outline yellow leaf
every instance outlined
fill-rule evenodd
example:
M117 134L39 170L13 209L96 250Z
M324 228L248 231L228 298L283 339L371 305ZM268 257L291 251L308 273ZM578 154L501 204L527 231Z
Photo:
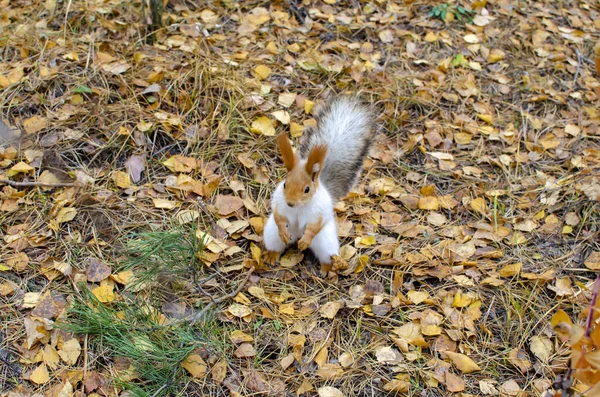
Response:
M454 296L452 306L460 308L469 306L472 302L473 301L472 297L467 295L468 294L463 294L461 290L458 290Z
M427 197L423 197L419 198L418 204L418 208L422 210L431 210L435 211L439 209L439 202L437 197L433 196L425 196Z
M313 108L315 103L314 102L307 99L304 102L304 110L305 114L310 114Z
M115 298L113 290L113 286L109 284L104 284L92 289L92 293L100 302L105 303L112 302Z
M295 122L291 122L290 125L290 132L291 136L295 138L298 137L302 136L304 127L301 125Z
M319 312L323 318L333 319L336 315L340 309L344 307L344 302L342 301L334 301L332 302L328 302L320 308Z
M415 304L419 304L426 300L430 298L430 295L425 291L421 291L411 290L407 292L407 297Z
M226 360L222 360L218 362L212 367L211 373L213 382L218 385L220 385L224 380L226 378L228 366Z
M304 254L302 252L289 250L281 257L280 262L281 267L287 268L291 268L295 266L300 263L303 259L304 258Z
M5 265L4 265L0 263L0 271L7 271L11 269Z
M258 65L254 70L254 74L260 79L264 79L268 78L271 73L271 69L265 65Z
M271 121L267 116L261 116L253 121L250 131L254 133L263 135L268 136L275 136L275 130Z
M530 349L533 354L544 363L547 363L553 351L553 345L549 338L542 336L535 336L531 338L530 345Z
M572 323L571 319L565 311L561 309L560 309L552 316L551 323L554 329L555 328L559 325L559 324L564 323L571 325Z
M487 212L487 204L485 198L481 197L479 197L474 199L471 203L471 208L475 211L481 214L485 215Z
M206 374L207 370L207 366L199 354L193 353L188 356L180 365L187 370L194 378L203 378Z
M504 51L500 49L492 49L489 54L488 57L488 62L493 63L500 62L498 61L504 60L506 55Z
M477 114L477 117L483 121L484 121L489 124L493 124L493 119L491 115L489 114Z
M470 44L474 44L479 43L479 41L478 37L474 34L470 33L472 34L466 34L464 37L465 42L469 43Z
M16 164L7 171L6 172L6 176L14 176L20 173L29 173L35 170L34 169L34 168L22 161Z
M361 238L361 244L365 245L366 246L371 246L375 244L376 242L376 237L373 235L369 236L365 236Z
M130 188L131 184L129 173L121 171L116 171L112 174L112 178L116 186L120 188L125 189Z
M250 335L243 332L239 330L235 330L231 332L230 336L232 343L237 344L246 343L250 343L254 342L254 338Z
M250 315L252 312L252 310L246 306L241 304L233 303L235 304L230 305L228 309L228 310L233 316L241 318Z
M293 302L289 304L283 304L279 306L279 312L282 314L290 315L294 315L295 314L295 310Z
M77 214L77 209L73 207L64 207L60 209L55 218L57 223L65 223L70 221L74 219L74 218Z
M69 365L74 365L76 364L81 352L81 346L78 340L73 338L63 344L62 349L58 351L58 354L65 363Z
M445 351L445 354L448 356L458 370L459 369L462 373L471 373L477 371L481 369L474 361L467 356L463 354L450 351Z
M284 107L290 107L294 102L298 94L294 93L281 93L278 99L278 103Z
M54 370L58 367L59 359L60 359L59 355L55 349L55 348L50 345L46 345L43 350L42 352L44 363L49 367Z
M47 127L48 123L47 119L40 116L34 116L23 121L23 127L26 133L31 134L37 133Z
M499 272L501 277L511 277L516 275L520 273L522 269L523 264L519 262L513 264L507 265L502 268L501 268Z
M153 201L155 208L164 209L172 209L176 208L178 203L174 201L171 201L166 199L158 198L154 198Z
M127 270L110 276L116 282L122 285L126 285L130 283L133 278L133 271L129 270Z
M31 374L29 379L33 382L37 384L43 384L49 381L49 375L45 364L42 364L36 368Z
M585 261L584 264L588 269L593 270L600 270L600 251L593 251L588 257Z

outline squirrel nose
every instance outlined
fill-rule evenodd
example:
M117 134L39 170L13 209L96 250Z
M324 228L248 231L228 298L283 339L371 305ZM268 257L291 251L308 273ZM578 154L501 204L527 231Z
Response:
M294 207L295 204L293 203L287 202L287 205L290 207Z

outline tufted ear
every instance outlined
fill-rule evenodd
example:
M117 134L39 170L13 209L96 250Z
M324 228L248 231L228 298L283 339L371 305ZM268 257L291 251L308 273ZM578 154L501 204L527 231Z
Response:
M283 161L285 166L288 171L291 171L297 163L297 159L293 151L291 144L289 140L285 134L281 134L277 139L277 143L282 156Z
M310 175L314 182L323 168L326 155L327 151L327 147L323 145L317 145L312 148L309 153L305 167L306 172Z

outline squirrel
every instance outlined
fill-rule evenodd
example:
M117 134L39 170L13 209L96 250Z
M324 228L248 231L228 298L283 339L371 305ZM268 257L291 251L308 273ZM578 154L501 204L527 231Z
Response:
M290 141L285 134L278 136L277 141L287 173L286 178L278 184L272 196L271 205L272 211L264 227L263 240L266 251L263 258L267 264L274 264L288 245L296 242L299 249L303 251L310 248L321 263L321 273L326 274L330 271L344 270L348 265L339 255L340 251L334 209L334 203L348 194L356 183L362 170L362 166L374 136L374 120L372 110L362 104L355 98L342 96L331 100L315 112L316 126L306 129L299 147L298 153L294 153Z

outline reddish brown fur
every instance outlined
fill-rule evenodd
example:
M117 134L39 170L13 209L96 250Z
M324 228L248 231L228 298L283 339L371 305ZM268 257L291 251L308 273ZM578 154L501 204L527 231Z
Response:
M316 146L309 154L305 167L298 166L300 162L297 156L293 152L289 141L286 136L282 135L278 138L278 142L288 173L284 189L284 194L287 204L293 206L302 205L311 200L319 185L318 176L323 167L327 148L324 146ZM319 164L318 170L313 174L314 164ZM307 194L306 191L307 186L309 190Z
M315 176L313 179L317 179L318 174L319 174L323 167L325 158L327 151L327 147L323 145L319 145L312 148L308 155L307 162L305 167L306 173L312 176L314 169L314 165L319 163L319 166Z
M277 139L278 146L282 155L283 161L285 165L287 170L290 171L293 169L297 162L297 158L293 151L291 144L289 140L286 135L281 134Z

